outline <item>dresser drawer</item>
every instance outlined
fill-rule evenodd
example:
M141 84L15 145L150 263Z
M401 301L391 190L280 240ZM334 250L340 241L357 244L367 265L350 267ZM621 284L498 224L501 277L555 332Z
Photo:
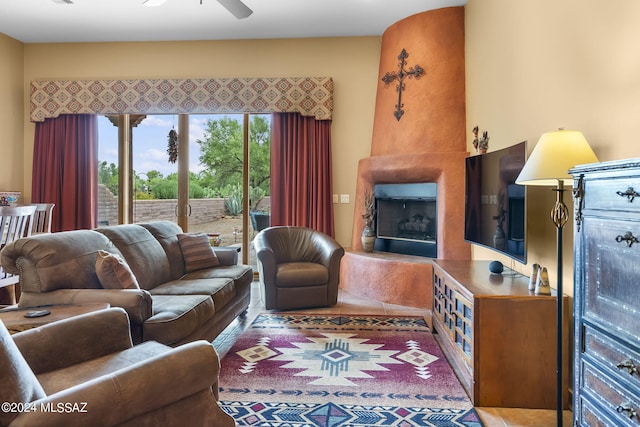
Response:
M640 277L640 242L629 245L623 238L629 231L640 240L640 221L608 220L588 216L584 218L582 237L584 246L582 254L584 268L582 272L584 285L581 311L584 319L601 325L627 341L636 342L640 341L640 323L638 319L638 310L640 306L640 293L637 288Z
M614 211L625 211L640 212L640 194L636 196L636 192L640 193L640 180L636 177L630 178L624 177L612 179L587 181L585 184L585 209L592 209Z
M584 354L596 360L601 364L640 389L640 354L626 347L622 344L588 327L584 327Z
M582 397L586 398L587 394L590 395L590 400L595 399L604 408L606 417L611 419L612 425L617 426L627 425L632 426L640 426L640 403L637 390L625 390L622 384L617 384L613 379L584 360L581 364L581 374L583 379L582 392Z
M587 400L580 398L579 407L575 418L579 421L578 425L588 427L618 427L610 418L604 415L599 411Z

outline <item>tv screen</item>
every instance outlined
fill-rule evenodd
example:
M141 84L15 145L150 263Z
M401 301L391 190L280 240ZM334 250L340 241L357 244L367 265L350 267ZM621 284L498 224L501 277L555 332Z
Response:
M514 183L526 161L526 140L512 146L483 154L467 157L465 173L466 182L465 229L464 237L466 241L492 249L526 264L526 187Z

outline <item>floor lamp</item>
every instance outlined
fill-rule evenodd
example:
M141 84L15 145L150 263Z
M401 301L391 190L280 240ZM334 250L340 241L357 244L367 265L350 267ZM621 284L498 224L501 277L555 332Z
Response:
M561 427L563 423L563 399L564 393L563 378L563 249L562 233L569 216L568 207L563 203L564 184L572 185L573 178L567 171L577 165L598 162L597 158L581 132L568 130L560 130L543 134L539 140L515 182L522 185L555 186L554 190L557 194L556 202L551 212L551 218L557 230L557 268L556 351L557 355L556 366L557 379L556 394L557 426Z

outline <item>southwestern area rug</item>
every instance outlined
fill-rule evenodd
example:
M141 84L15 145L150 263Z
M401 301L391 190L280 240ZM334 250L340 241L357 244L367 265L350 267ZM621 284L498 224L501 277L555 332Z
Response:
M454 426L481 427L482 423L425 322L421 317L353 316L327 315L292 315L279 313L259 315L221 360L220 389L220 406L235 419L238 426L295 427Z

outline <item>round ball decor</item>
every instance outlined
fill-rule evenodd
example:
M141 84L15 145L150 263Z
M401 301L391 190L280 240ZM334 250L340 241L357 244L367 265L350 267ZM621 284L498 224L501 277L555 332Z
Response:
M492 273L496 274L500 274L502 273L504 268L502 263L499 261L492 261L489 265L489 271Z

